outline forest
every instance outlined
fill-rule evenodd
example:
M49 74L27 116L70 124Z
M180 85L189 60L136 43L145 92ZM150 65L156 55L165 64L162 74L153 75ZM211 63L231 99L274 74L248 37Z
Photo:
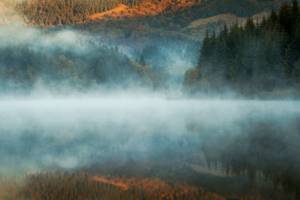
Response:
M246 95L252 95L260 93L279 93L285 90L286 88L293 89L299 88L300 74L300 10L297 1L293 1L292 3L283 5L278 12L272 11L269 17L258 20L249 18L245 24L236 24L229 27L225 26L219 33L211 32L207 32L201 49L197 67L188 71L185 78L185 84L191 92L208 91L222 92L225 88Z
M77 0L26 0L22 2L17 4L17 7L21 12L29 23L36 24L44 26L82 23L87 22L89 15L96 13L105 11L112 8L121 3L130 6L135 6L138 4L138 0Z
M138 199L149 200L153 199L162 200L173 200L177 199L188 200L194 200L202 198L218 200L214 194L202 191L201 189L178 184L171 184L155 179L145 179L141 180L137 179L133 179L130 181L121 178L119 179L114 179L107 177L94 177L86 173L71 173L50 172L46 173L42 173L28 176L24 182L23 186L17 186L14 191L14 195L9 195L13 198L17 198L23 200L82 200L97 200L101 199L106 200L115 199L113 200ZM146 185L153 185L157 184L161 187L151 190ZM137 185L135 182L141 183Z
M22 34L11 37L10 33L16 29L12 28L9 30L1 30L0 34L8 36L3 40L0 39L0 89L2 93L9 93L13 91L23 93L32 90L38 85L47 87L49 89L58 91L63 88L70 91L74 90L81 91L103 85L113 85L117 87L125 88L131 85L139 86L146 85L153 85L158 77L155 72L145 65L140 63L129 57L117 47L112 46L103 41L98 37L69 30L47 31L42 31L34 29L26 29L22 28ZM26 39L26 34L31 37Z

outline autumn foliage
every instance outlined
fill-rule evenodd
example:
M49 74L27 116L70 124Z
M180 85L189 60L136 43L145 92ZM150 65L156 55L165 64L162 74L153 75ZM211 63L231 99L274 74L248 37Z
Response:
M102 12L112 8L121 3L130 6L134 6L138 3L137 0L27 0L17 5L18 9L23 13L24 17L29 23L41 25L46 26L53 25L68 24L81 23L86 22L89 16L95 13Z
M34 174L27 177L23 186L20 192L20 198L26 200L87 200L85 199L96 200L100 199L105 200L111 199L116 200L136 199L147 200L173 200L177 199L186 200L194 200L198 199L211 200L222 200L225 199L215 194L205 192L196 187L190 186L184 184L168 183L159 179L151 178L144 179L132 178L128 179L124 178L114 178L98 176L90 176L84 173L69 174L56 172L57 173L46 173Z

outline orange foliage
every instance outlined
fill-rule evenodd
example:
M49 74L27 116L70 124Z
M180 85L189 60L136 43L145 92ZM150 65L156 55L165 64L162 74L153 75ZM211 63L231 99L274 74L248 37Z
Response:
M96 13L92 15L89 16L89 20L115 19L127 17L131 17L152 16L157 15L161 13L162 13L168 9L170 9L174 11L180 9L186 8L191 6L195 4L199 0L179 0L175 1L171 0L144 0L137 6L133 7L129 7L123 4L120 4L114 8L110 10L104 12Z
M20 191L19 199L28 200L87 200L85 199L94 200L103 199L124 200L128 199L161 200L173 200L177 199L188 200L196 200L200 199L207 200L224 200L226 199L216 194L206 192L199 188L180 183L169 183L157 178L112 178L101 176L93 176L83 173L74 174L60 173L42 173L38 174L34 174L27 177L24 182L24 186L21 187Z

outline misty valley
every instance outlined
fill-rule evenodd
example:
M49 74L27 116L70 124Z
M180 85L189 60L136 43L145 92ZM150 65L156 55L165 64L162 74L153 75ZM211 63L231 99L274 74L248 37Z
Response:
M300 92L300 10L297 0L119 0L0 0L0 200L203 200L300 200Z

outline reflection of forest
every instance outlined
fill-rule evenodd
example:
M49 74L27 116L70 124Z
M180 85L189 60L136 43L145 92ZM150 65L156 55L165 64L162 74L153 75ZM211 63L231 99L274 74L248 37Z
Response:
M1 139L1 155L6 162L8 162L4 155L9 153L10 157L14 158L18 155L26 159L33 166L33 160L38 156L42 157L50 153L54 156L65 155L67 161L70 152L77 153L90 147L90 154L86 154L84 158L92 160L69 170L57 165L51 165L45 166L41 173L30 175L25 180L25 190L23 194L32 195L36 194L38 200L46 194L56 198L61 196L55 196L55 191L67 190L66 196L62 195L63 199L70 195L76 195L93 198L102 194L110 200L109 196L119 198L144 197L149 200L162 191L154 191L150 195L142 189L127 186L139 180L156 178L160 179L159 183L166 182L167 188L171 187L172 192L167 192L172 198L183 199L197 199L212 192L217 193L227 198L232 197L254 197L269 200L294 200L298 198L299 185L300 181L298 152L299 146L299 115L287 114L287 120L283 123L278 116L273 118L259 117L255 113L253 118L249 117L239 121L234 120L234 124L216 126L203 121L203 123L193 120L186 125L187 132L181 135L154 133L150 135L139 135L132 134L132 126L120 133L100 134L98 129L85 129L85 133L68 140L45 134L42 129L31 129L37 133L26 133L14 137L16 143L12 143L9 137ZM148 146L147 151L142 151L140 144ZM188 190L185 196L180 196L182 190ZM91 179L99 183L91 182L89 177L99 177ZM187 184L185 189L179 184ZM86 191L90 191L90 196L86 196ZM58 182L65 184L65 186L59 186ZM197 191L189 187L190 186L196 187ZM20 164L25 161L18 159ZM57 171L57 173L47 172L48 171ZM159 128L153 131L159 132ZM8 163L3 162L2 166ZM214 197L218 199L218 194ZM80 151L76 149L80 147Z
M275 124L267 120L259 122L244 124L246 132L243 133L237 136L226 138L222 141L230 141L228 142L224 142L221 147L216 149L207 143L204 148L204 152L208 152L208 158L210 166L218 165L218 163L224 168L225 172L231 175L246 175L252 183L252 187L257 187L262 180L268 180L272 181L275 187L275 190L282 190L289 193L295 194L297 199L299 198L300 184L300 176L299 172L300 160L298 154L299 144L300 134L299 119L296 118L282 125Z

